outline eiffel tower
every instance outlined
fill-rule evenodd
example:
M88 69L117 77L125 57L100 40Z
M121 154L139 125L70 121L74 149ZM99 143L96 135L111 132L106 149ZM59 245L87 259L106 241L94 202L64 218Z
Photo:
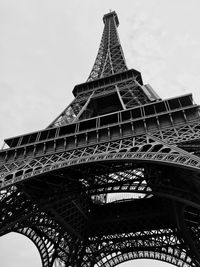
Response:
M0 150L0 205L1 209L0 232L1 236L11 232L21 233L33 241L39 251L43 267L62 266L81 267L111 267L123 262L134 259L154 259L170 263L181 267L200 267L200 125L199 105L194 104L191 94L162 100L150 85L143 84L141 73L133 68L128 70L117 31L119 21L116 13L112 11L103 16L104 28L99 50L92 70L87 81L73 88L74 100L46 129L4 140L8 147Z

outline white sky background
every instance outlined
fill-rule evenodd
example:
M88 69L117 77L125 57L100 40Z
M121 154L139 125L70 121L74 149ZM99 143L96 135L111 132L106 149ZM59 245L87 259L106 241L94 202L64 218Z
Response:
M144 83L149 83L163 99L192 92L196 103L200 103L200 18L199 14L200 6L200 0L126 0L122 1L110 0L78 0L0 0L0 123L0 143L5 138L45 128L73 99L72 90L75 85L86 81L95 59L100 42L103 27L102 16L111 9L118 13L120 23L119 30L120 38L126 59L128 67L141 71ZM0 238L0 267L28 267L40 267L41 265L35 248L29 245L30 241L23 238L18 238L14 235L10 235ZM125 266L169 266L159 262L145 261L136 261ZM14 247L11 253L11 243Z

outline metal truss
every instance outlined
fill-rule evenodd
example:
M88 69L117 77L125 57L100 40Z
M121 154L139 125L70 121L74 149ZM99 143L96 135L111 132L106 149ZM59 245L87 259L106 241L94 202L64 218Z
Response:
M151 87L143 84L140 72L127 68L117 31L119 23L116 12L111 12L102 17L105 25L98 53L92 70L86 83L75 85L73 92L75 98L67 108L44 130L4 140L9 148L0 151L0 236L13 231L27 236L36 246L40 254L43 267L112 267L122 262L134 259L153 259L167 262L180 267L200 267L200 261L200 141L200 120L199 107L194 103L191 94L165 100L161 100Z
M90 263L96 261L97 266L113 266L122 261L134 258L149 258L161 260L172 263L177 266L196 266L187 255L185 248L181 245L181 241L178 241L177 237L173 237L172 229L166 230L162 229L158 231L153 230L149 232L145 231L142 235L142 232L137 232L136 234L110 235L102 237L101 240L97 242L97 238L91 237L87 242L86 250L87 252L83 259L83 262L81 266L91 266ZM42 252L41 257L42 255L43 266L52 266L48 263L52 259L57 259L59 265L54 266L68 266L67 263L70 259L66 255L66 244L63 249L62 243L68 241L71 246L70 236L62 234L63 242L59 241L58 236L61 236L60 230L57 226L57 235L55 230L50 230L48 229L54 225L53 220L49 221L49 216L45 218L45 214L37 217L35 212L34 217L29 219L33 228L38 230L36 231L25 228L22 230L18 230L33 240L36 245ZM106 174L100 174L104 169L104 173L108 173L109 178L114 184L117 180L126 184L128 180L134 180L136 179L148 182L147 171L144 166L139 168L130 164L111 166L100 166L93 169L89 168L90 173L87 172L87 182L90 183L96 176L96 183L98 181L106 186ZM57 249L58 253L55 253L55 242L51 243L52 241L47 242L45 238L55 241L56 235L61 246L61 250ZM112 187L107 178L107 188ZM155 167L153 176L156 175L157 168ZM168 192L176 196L176 192L172 191ZM51 259L47 259L47 251L51 251L48 254ZM80 242L77 243L78 249L80 252ZM87 169L85 166L82 172L83 174ZM154 187L155 184L150 183L149 186ZM48 248L43 248L44 244L46 244ZM95 176L90 178L89 179L89 174ZM140 192L140 188L138 185L138 192ZM130 193L131 189L129 186L128 190ZM40 234L38 238L37 235L38 231ZM153 189L150 194L154 194ZM16 226L20 227L19 222ZM53 257L54 252L57 256ZM44 225L49 225L49 227L45 227ZM92 187L96 186L95 182ZM167 183L171 184L171 180ZM149 193L149 189L145 192ZM184 191L182 196L186 194ZM71 259L73 263L75 259ZM157 184L157 179L154 183ZM159 188L162 192L162 187ZM142 224L145 222L142 219ZM42 233L45 237L42 238ZM134 251L131 250L134 246ZM118 190L120 190L119 185L118 186ZM100 245L102 241L102 248ZM164 177L162 173L161 177ZM38 225L42 225L39 228ZM147 250L144 249L145 246ZM96 248L96 253L94 248Z
M121 149L129 151L131 147L135 150L138 146L138 152L134 151L130 154L138 153L141 151L146 152L150 151L159 145L159 148L154 155L162 155L161 150L168 149L165 154L165 156L169 156L170 152L177 158L182 150L172 146L161 143L156 139L149 136L137 136L135 139L131 138L115 142L97 147L93 147L90 151L96 155L94 162L97 162L98 154L103 152L103 158L100 155L100 169L98 164L93 167L82 164L84 161L78 162L77 164L79 172L83 174L86 172L86 175L83 175L80 181L85 186L89 196L107 194L111 192L126 192L143 193L147 197L153 195L159 195L166 198L170 198L195 208L199 208L199 197L190 193L194 191L194 188L189 188L190 183L186 180L186 184L182 182L190 176L194 176L193 172L179 171L172 170L170 174L175 173L173 177L165 177L165 169L161 172L162 168L160 166L160 178L158 175L158 167L150 168L141 163L146 163L147 161L140 160L137 166L137 161L133 160L134 164L128 163L126 157L124 164L120 163L116 163L116 152ZM192 262L190 257L186 256L185 247L182 253L177 249L177 245L173 248L169 248L169 251L173 251L173 253L168 253L168 249L154 252L148 247L148 252L138 250L138 252L130 252L134 256L138 255L139 258L151 255L150 258L154 258L162 260L172 263L178 266L197 266ZM73 163L75 163L75 159L80 160L90 153L89 150L79 151L79 152L67 154L73 159ZM101 163L108 162L109 157L104 159L104 156L114 154L115 164L110 167ZM103 261L97 258L97 263L100 265L104 264L109 258L112 263L111 256L113 253L109 250L108 255L103 257ZM70 260L62 252L58 258L58 262L65 265ZM183 177L183 181L177 181L173 184L172 182L180 175ZM119 255L127 254L128 252L123 252L122 248L121 254L118 253L119 260L126 259ZM90 262L88 256L85 256L83 261ZM44 164L44 158L36 163ZM57 162L61 162L61 158L58 154ZM32 176L35 179L38 173L33 173ZM181 162L187 163L187 160L182 160L182 154L180 163ZM150 177L156 177L155 181L151 181ZM145 145L149 145L148 149L144 149ZM86 263L85 262L83 266L91 266ZM175 165L176 169L177 170L178 160ZM192 160L197 159L197 157L193 156ZM184 152L186 154L191 157L191 154ZM52 163L52 157L50 162L48 159L48 163ZM23 182L22 177L18 181ZM120 156L120 161L124 158ZM66 162L70 162L69 157ZM92 258L94 262L94 252ZM61 170L60 165L59 166L58 170ZM70 209L65 207L66 211ZM184 165L181 163L180 168ZM102 168L104 171L101 175ZM41 175L40 170L38 174ZM7 207L4 209L8 211ZM177 255L181 256L179 259ZM71 260L74 262L75 258ZM117 152L119 156L120 152ZM163 158L161 160L163 164ZM14 199L12 195L11 199ZM22 211L24 208L22 205Z
M112 12L104 16L104 21L105 25L100 45L96 60L95 61L94 65L90 74L88 80L89 81L103 77L104 77L127 70L127 68L124 56L118 35L117 31L117 27L119 23L118 20L116 12Z
M52 154L56 154L57 152L66 151L68 150L71 154L73 149L79 147L79 150L89 149L90 143L94 148L95 143L99 145L101 143L106 145L112 141L116 142L116 140L122 144L122 147L125 142L122 141L121 138L127 139L130 136L134 136L137 131L137 127L133 123L129 122L128 124L124 123L118 125L114 124L107 128L99 129L94 129L93 131L85 133L80 132L80 135L75 135L67 137L61 137L61 139L50 141L45 140L41 143L35 144L34 145L30 144L29 147L22 147L11 149L7 151L2 151L3 159L3 163L0 168L1 172L1 176L8 172L16 170L25 165L29 161L33 158L39 158L35 155L43 155L48 157ZM196 154L198 149L198 145L197 141L200 136L199 132L200 126L199 119L189 123L183 123L173 126L169 125L164 128L158 127L148 130L150 136L156 137L157 140L160 139L166 143L171 144L177 144L181 147L188 149L191 147L191 142L193 142L192 148ZM140 132L143 131L145 132L145 128L140 127ZM120 149L120 147L116 149ZM29 158L27 157L29 154Z
M121 105L121 109L125 110L133 107L146 104L150 102L149 97L145 93L142 87L137 80L137 76L133 79L130 79L123 82L120 82L105 86L98 87L99 88L80 93L76 97L68 107L64 109L64 111L48 126L51 127L60 126L70 124L70 123L90 118L94 117L98 114L95 113L95 101L98 101L99 98L104 98L110 95L116 95L119 99Z
M82 119L86 119L94 116L93 111L93 106L90 106L91 100L101 96L105 96L113 92L117 93L123 108L124 109L143 104L150 102L149 97L145 94L143 89L141 85L137 80L137 74L134 80L122 82L118 84L114 84L110 86L105 86L98 89L83 93L78 95L68 107L48 126L50 127L59 126L68 124L74 121ZM114 11L104 18L105 26L99 50L94 65L87 81L88 82L105 77L118 73L120 73L128 70L126 64L124 56L117 32L118 20L117 15Z
M36 223L37 219L37 209L35 205L28 200L24 194L18 191L16 187L13 187L8 189L1 192L1 212L0 231L0 235L3 235L11 231L17 232L26 236L36 245L40 254L43 266L47 267L51 266L50 262L51 262L52 255L54 251L53 245L38 228ZM34 220L34 224L31 223L31 228L27 227L23 227L24 221L26 221L26 225L30 225L28 222L33 214L36 220Z
M138 196L140 198L148 198L154 196L159 196L175 200L185 204L199 208L199 199L198 195L193 187L193 194L190 193L191 189L191 186L186 179L185 174L178 170L171 169L164 167L159 167L160 173L160 178L156 172L156 167L144 165L141 169L137 165L127 164L128 163L119 165L117 166L121 168L121 171L111 172L115 170L113 170L108 173L96 174L94 169L93 176L91 173L91 177L84 180L87 186L88 194L92 196L99 195L107 195L107 201L109 202L108 196L113 194L117 197L118 195L123 197L122 200L127 198L125 193L129 193L128 198L134 199ZM100 173L100 168L104 167L106 169L112 168L113 166L108 166L104 164L99 165L101 166L96 165L95 167ZM177 177L178 175L181 176L181 181ZM167 169L170 174L166 175ZM126 165L127 169L123 170Z
M84 94L82 94L76 97L68 107L64 109L64 111L48 126L51 127L60 126L68 124L77 120L82 114L84 110L85 113L90 111L87 110L87 106L90 100L94 93L95 92L87 92ZM90 113L88 113L88 114L84 116L85 119L91 117Z
M190 258L182 247L181 241L178 239L176 231L173 231L169 229L161 229L159 230L139 232L134 234L123 235L109 236L101 241L98 239L98 251L93 252L96 257L96 261L97 266L101 266L110 267L129 260L142 259L154 259L170 263L176 266L195 266L192 262ZM91 266L86 263L82 266Z
M117 84L117 88L119 92L124 105L126 109L140 105L143 105L150 102L147 96L141 88L141 86L136 80L134 81L130 81L124 82Z
M7 141L11 148L0 151L0 158L1 162L15 162L16 164L24 158L26 159L51 153L55 153L62 150L70 150L82 147L109 141L147 133L155 135L160 139L165 135L171 136L170 141L171 143L174 139L179 142L185 142L193 140L199 136L199 120L198 107L191 102L190 95L185 96L166 101L161 101L157 103L145 105L127 110L76 122L68 125L45 130L13 138ZM177 107L173 104L179 101L187 102ZM184 127L186 130L186 136L181 131ZM147 116L150 111L154 113L150 116ZM172 104L174 105L171 108L165 109ZM159 112L155 112L158 108Z
M199 172L200 168L200 158L174 146L170 145L150 135L139 135L134 137L96 145L82 148L71 151L52 154L37 158L37 157L27 162L18 169L7 173L2 176L1 183L2 188L9 186L26 179L40 175L44 173L48 173L57 169L65 168L71 166L99 161L120 160L131 160L141 162L145 162L165 164L172 166L178 166Z
M53 206L50 204L49 200L41 201L41 200L33 205L33 200L20 193L18 189L13 187L6 190L8 191L1 192L2 199L1 204L2 215L0 223L0 236L12 231L22 234L28 237L37 247L41 257L43 267L51 267L57 259L62 259L66 264L74 261L74 257L73 253L78 249L77 246L80 242L73 232L69 233L69 231L63 230L65 229L54 220L56 208L58 213L60 209L57 209L58 203L62 202L62 195L58 194L59 202L54 199ZM75 217L77 217L73 210L68 207L66 209L70 215L70 220L69 224L73 226ZM69 200L65 202L68 206L70 205ZM59 204L59 208L63 209L62 204ZM78 219L78 223L80 226L80 219ZM77 201L77 198L72 201ZM64 216L63 212L61 216Z
M38 229L25 228L14 230L17 232L27 237L34 243L38 250L39 251L42 262L42 266L45 267L47 267L52 266L53 262L52 263L54 252L55 254L55 249L53 243L49 240L46 237L43 233L38 231Z
M118 21L117 15L114 11L108 15L108 16L104 18L105 25L102 38L97 56L94 65L87 81L87 82L111 75L120 72L127 71L127 68L124 56L118 35L117 31ZM86 94L79 96L51 123L49 127L67 124L75 120L79 119L80 115L83 113L82 108L89 103L92 94L90 95ZM91 117L91 111L85 108L83 112L88 114L81 115L83 119ZM124 99L129 97L131 90L128 92L123 92ZM95 92L95 96L97 96L99 92ZM104 88L104 92L108 88ZM83 100L86 99L87 103Z

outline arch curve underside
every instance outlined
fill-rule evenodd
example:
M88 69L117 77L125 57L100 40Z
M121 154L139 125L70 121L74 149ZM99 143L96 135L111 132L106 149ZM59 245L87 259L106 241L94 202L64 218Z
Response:
M107 267L113 267L121 263L127 262L128 261L145 259L150 260L154 260L172 264L172 265L180 267L189 267L193 266L191 263L191 259L188 257L187 259L184 253L181 255L180 251L174 251L174 255L170 254L170 250L169 249L169 253L166 251L161 252L149 251L145 251L129 252L122 254L115 255L108 257L104 261L103 263L98 266Z
M103 250L98 248L98 253L97 251L92 255L87 255L87 253L84 255L83 262L79 264L70 262L69 266L61 257L54 257L55 248L51 243L47 241L36 233L33 229L28 228L19 229L14 231L19 233L29 238L36 246L40 254L43 267L63 267L70 266L77 267L75 266L92 267L90 266L99 267L113 267L121 263L132 260L149 259L156 260L172 264L172 265L180 267L193 267L197 266L191 259L187 254L186 250L181 248L180 242L178 241L177 237L173 236L172 232L169 230L164 234L171 233L172 246L165 247L162 242L166 243L166 236L158 239L153 241L157 242L157 248L151 249L152 248L145 249L145 242L142 244L143 248L142 250L139 249L135 251L135 248L129 249L123 247L126 245L122 242L117 244L108 245L107 247L103 244ZM92 246L87 248L88 251L92 249ZM115 245L117 245L118 249L113 249ZM115 251L111 253L106 251L113 251L111 250ZM174 245L177 241L178 246ZM93 257L95 253L96 257ZM153 242L149 240L148 242Z
M19 233L27 237L34 243L38 250L41 258L42 266L44 267L48 267L52 266L52 258L55 251L55 249L52 243L43 236L40 234L36 232L38 231L27 227L24 227L14 231L17 233Z
M173 204L173 201L199 209L199 204L198 189L196 189L196 171L189 168L185 169L181 165L175 166L159 164L144 161L124 160L123 161L115 160L104 160L88 162L75 167L61 168L53 172L51 171L46 175L36 177L34 187L38 184L37 193L42 195L44 188L47 190L47 179L51 182L56 180L52 188L48 184L51 195L54 186L63 187L63 177L69 177L74 185L79 185L84 186L84 194L92 199L95 205L98 196L107 195L111 193L118 193L129 192L143 194L143 198L138 201L145 201L149 199L169 199ZM76 253L78 260L69 257L70 243L72 240L67 228L67 233L63 239L57 237L60 230L57 226L56 231L52 230L50 239L47 231L41 226L38 233L37 227L33 228L29 227L15 228L15 231L23 234L30 238L36 245L40 253L42 261L43 267L62 266L82 266L86 267L95 266L99 266L111 267L128 260L137 259L154 259L164 261L180 267L198 266L196 259L191 256L192 252L192 248L186 246L181 233L182 229L176 224L172 230L168 229L150 230L143 232L127 232L123 235L114 236L104 235L100 238L93 236L88 238L86 246L80 239L76 244L76 248L71 248L71 252ZM19 182L23 185L23 190L28 189L30 195L31 183L28 180ZM1 200L8 206L10 201ZM9 199L16 200L8 194ZM109 204L103 201L102 206ZM53 241L56 236L56 245ZM199 218L196 216L197 224Z
M41 157L36 157L27 161L21 162L19 167L13 169L13 165L5 164L6 170L1 179L1 189L20 182L26 180L58 170L90 163L110 161L121 161L144 162L156 164L164 164L168 166L172 166L186 169L200 173L200 158L181 149L176 146L170 145L163 141L151 135L141 135L130 138L126 138L122 140L118 140L86 147L80 148L70 151L66 151L53 154L45 155Z

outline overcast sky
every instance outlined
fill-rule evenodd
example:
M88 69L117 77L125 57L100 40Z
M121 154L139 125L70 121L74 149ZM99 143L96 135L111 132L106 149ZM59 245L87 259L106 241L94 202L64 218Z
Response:
M0 91L1 95L0 116L1 125L0 138L1 143L5 138L45 128L72 100L72 90L75 85L86 81L95 59L103 30L102 16L111 9L118 13L120 23L119 34L129 69L134 68L142 72L144 83L149 83L163 99L192 92L196 103L200 103L200 96L199 92L200 84L200 18L199 14L200 6L200 0L128 0L124 1L110 0L78 0L0 0ZM0 267L41 267L39 256L34 246L25 238L15 234L11 234L0 239ZM143 261L135 261L125 265L141 267L150 266L170 266L159 262Z

